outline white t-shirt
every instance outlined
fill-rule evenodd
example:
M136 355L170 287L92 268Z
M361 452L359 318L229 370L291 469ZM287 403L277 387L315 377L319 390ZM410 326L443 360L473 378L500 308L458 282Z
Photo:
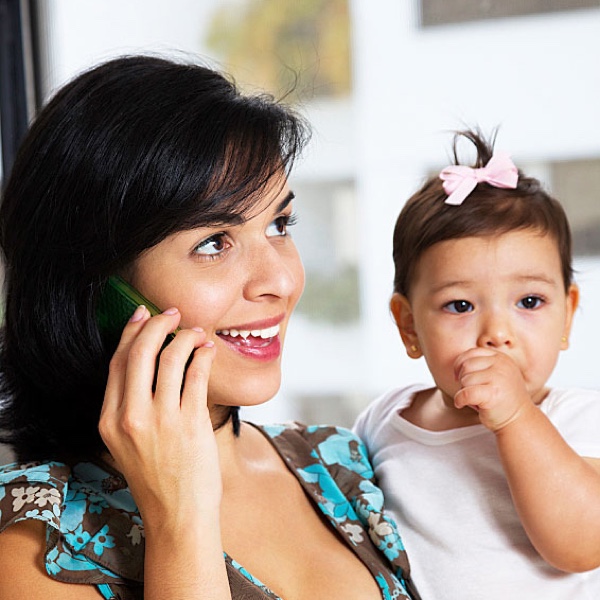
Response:
M424 600L600 600L600 569L584 573L568 574L551 567L539 555L530 543L515 511L496 448L495 436L481 424L447 431L428 431L410 423L398 414L411 403L415 393L428 386L416 385L406 388L393 390L373 402L357 419L353 430L366 442L380 487L383 489L388 513L396 520L408 553L413 580ZM600 391L573 389L564 391L553 390L539 406L578 455L600 458ZM560 529L561 522L553 524Z

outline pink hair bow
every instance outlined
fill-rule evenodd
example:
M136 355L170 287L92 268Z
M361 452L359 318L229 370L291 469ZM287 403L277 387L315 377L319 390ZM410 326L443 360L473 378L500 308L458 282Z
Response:
M500 152L494 154L484 168L473 168L460 165L454 165L444 168L439 176L443 183L444 190L448 195L445 204L460 205L470 193L474 190L478 183L483 182L498 188L507 188L516 189L518 181L518 171L508 153Z

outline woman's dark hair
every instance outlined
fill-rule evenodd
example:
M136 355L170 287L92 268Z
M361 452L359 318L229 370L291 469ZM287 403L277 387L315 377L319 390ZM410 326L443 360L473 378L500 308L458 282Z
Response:
M418 260L428 248L442 241L467 237L495 236L512 231L528 229L552 236L556 242L560 257L564 286L567 291L573 279L571 234L568 221L562 205L547 193L537 179L525 175L519 170L517 189L502 189L480 182L460 206L445 204L447 196L438 174L432 177L406 202L396 222L393 240L393 258L395 267L394 292L408 296ZM453 149L455 165L461 164L458 155L458 143L463 137L475 146L477 157L473 167L480 168L486 166L493 154L494 137L488 142L478 130L468 130L455 133Z
M267 95L245 96L224 76L206 67L147 56L114 59L83 74L61 89L41 112L22 143L4 192L0 215L0 242L5 258L5 321L1 352L2 411L0 415L1 441L12 444L19 461L52 459L70 462L96 455L104 449L97 427L110 360L116 343L103 337L96 322L97 302L109 275L124 271L141 253L175 232L195 227L242 222L249 214L272 175L289 170L309 136L304 120Z

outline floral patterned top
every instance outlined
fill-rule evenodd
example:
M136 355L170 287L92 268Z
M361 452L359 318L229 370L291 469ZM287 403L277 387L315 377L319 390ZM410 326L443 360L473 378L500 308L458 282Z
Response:
M71 468L62 463L49 462L24 465L11 464L0 468L0 532L12 524L27 519L41 520L47 524L47 548L44 562L49 576L59 581L95 585L103 598L118 600L142 600L143 593L144 528L133 499L121 475L103 463L82 462ZM371 572L379 587L383 599L415 600L419 597L410 580L408 560L395 524L383 512L383 494L373 481L374 476L364 445L352 432L341 428L316 426L309 427L295 423L275 426L256 426L268 439L294 474L315 506ZM278 596L231 557L224 554L233 598L248 600L277 600Z

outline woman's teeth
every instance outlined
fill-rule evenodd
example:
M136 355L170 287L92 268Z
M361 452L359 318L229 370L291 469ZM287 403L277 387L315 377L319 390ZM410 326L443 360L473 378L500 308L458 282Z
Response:
M233 338L240 337L246 340L250 336L257 338L268 339L275 337L279 332L279 324L266 329L250 330L245 330L229 329L219 330L215 333L219 335L228 336Z

